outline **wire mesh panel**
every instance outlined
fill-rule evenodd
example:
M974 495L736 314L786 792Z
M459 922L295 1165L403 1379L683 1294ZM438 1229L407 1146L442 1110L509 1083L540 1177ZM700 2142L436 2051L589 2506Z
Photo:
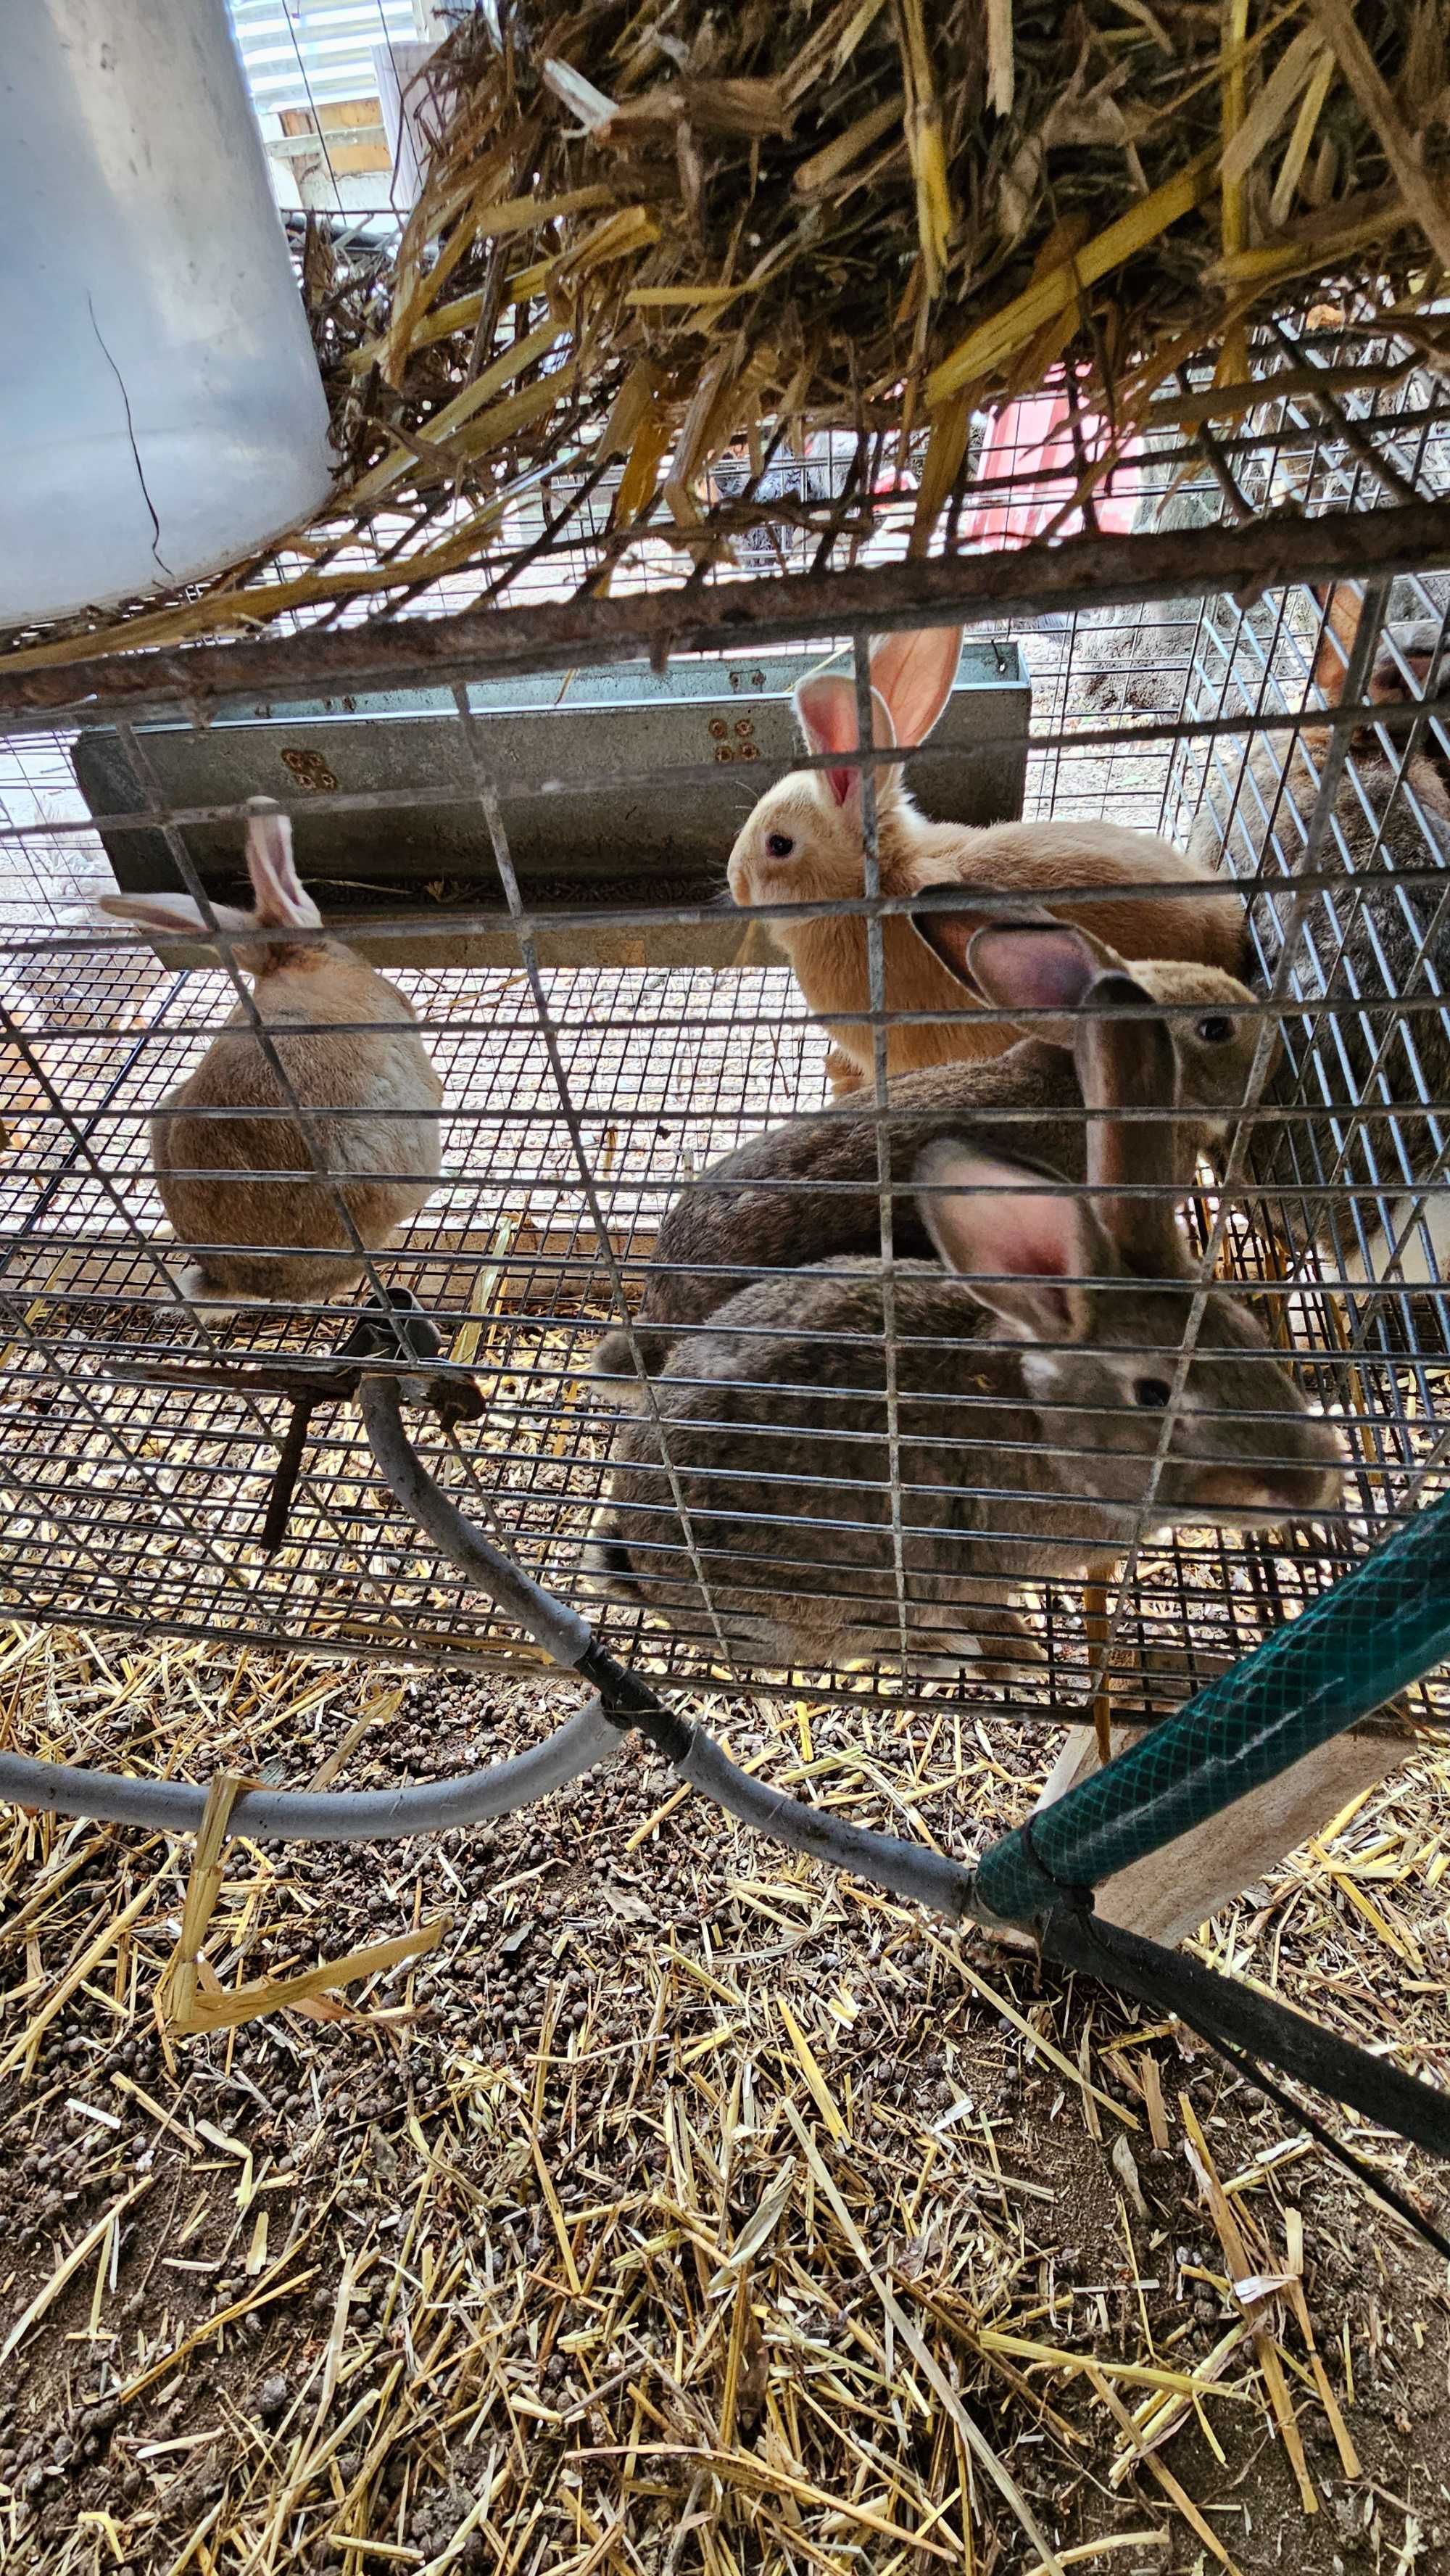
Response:
M41 671L10 685L3 793L4 1418L0 1598L17 1614L458 1661L528 1657L390 1504L350 1406L318 1405L283 1548L258 1545L288 1403L260 1386L175 1382L177 1366L287 1356L323 1367L371 1293L410 1288L484 1393L482 1419L439 1436L439 1473L557 1589L587 1601L611 1648L707 1690L937 1696L1054 1712L1168 1707L1319 1591L1443 1481L1447 1091L1442 873L1450 856L1450 737L1441 707L1447 588L1434 572L1221 592L1211 567L1237 529L1264 540L1348 510L1423 526L1450 463L1450 407L1414 347L1380 336L1377 381L1340 396L1325 334L1290 345L1278 392L1222 439L1193 375L1092 499L1032 422L978 424L976 499L929 564L904 560L911 505L895 490L856 501L855 570L781 585L746 547L687 585L688 618L717 651L627 678L651 645L649 601L575 602L609 546L613 474L580 491L556 543L520 533L521 625L339 628L314 606L281 641L107 664L99 691ZM968 732L946 723L901 767L880 756L923 739L905 635L936 630L984 555L1021 606L978 616L957 681L976 690ZM259 790L291 810L298 870L348 954L298 914L245 919L247 804ZM1107 606L1059 535L1074 513L1092 566L1114 526L1160 539L1153 598ZM836 509L830 460L779 495L774 576ZM556 827L559 792L608 807L619 863L575 867ZM806 700L813 766L785 790L787 677L834 653L823 694ZM117 886L182 908L134 929L93 910ZM543 726L543 755L515 758L509 690ZM262 1183L289 1194L283 1231L247 1233ZM246 1121L216 1072L226 1046L247 1065ZM782 654L775 737L754 678ZM565 725L593 709L588 760Z

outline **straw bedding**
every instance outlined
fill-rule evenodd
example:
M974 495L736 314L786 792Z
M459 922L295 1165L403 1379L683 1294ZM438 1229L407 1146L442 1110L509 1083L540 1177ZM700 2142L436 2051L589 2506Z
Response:
M5 1812L0 1831L6 1922L0 2056L0 2530L14 2575L479 2567L527 2576L908 2576L935 2568L1028 2576L1045 2535L1065 2572L1436 2570L1448 2526L1444 2285L1425 2251L1196 2046L971 1934L959 1937L746 1838L634 1749L553 1803L471 1835L350 1852L231 1850L205 1948L223 1987L294 1973L446 1914L442 1946L385 1974L206 2038L180 2039L154 2008L182 1917L192 1844ZM10 1629L0 1641L6 1741L25 1751L202 1778L220 1769L357 1786L451 1770L534 1738L555 1688L311 1666L281 1657ZM1428 1753L1216 1924L1208 1955L1443 2083L1450 2035L1439 1949L1450 1843L1444 1759ZM732 1711L731 1749L773 1781L965 1850L1027 1810L1045 1748L943 1699L919 1712ZM1393 2140L1360 2131L1358 2146L1433 2203L1438 2180Z

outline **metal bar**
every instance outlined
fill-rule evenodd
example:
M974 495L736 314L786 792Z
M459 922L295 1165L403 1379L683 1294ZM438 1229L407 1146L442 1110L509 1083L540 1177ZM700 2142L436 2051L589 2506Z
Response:
M1136 1515L1136 1522L1120 1575L1117 1599L1102 1638L1097 1671L1105 1685L1168 1458L1233 1201L1240 1188L1253 1132L1253 1115L1261 1102L1275 1052L1274 1022L1267 1016L1259 1022L1254 1055L1245 1086L1245 1115L1239 1119L1228 1155L1218 1212L1203 1248L1200 1280L1185 1328L1182 1348L1172 1375L1157 1454ZM1302 854L1305 869L1313 869L1331 822L1348 747L1347 735L1334 732L1320 773L1318 791ZM1347 687L1357 696L1366 683L1383 617L1388 590L1367 587L1363 612L1351 653ZM1297 879L1268 998L1270 1011L1282 1010L1311 896Z
M1450 566L1450 503L1427 501L1382 510L1262 519L1240 529L1216 526L1164 534L1077 538L1057 546L744 582L484 610L279 638L261 643L128 653L16 672L0 661L0 724L16 728L37 715L93 715L123 707L135 717L185 702L201 711L230 698L306 697L387 684L405 670L436 683L696 651L751 649L861 629L881 633L928 623L971 622L1211 595L1259 593L1288 584L1357 577L1375 581Z
M879 907L882 890L879 851L877 767L867 755L874 738L874 702L868 648L859 634L854 641L853 672L858 744L863 754L858 772L864 865L863 894L868 907L866 930L872 1060L871 1081L876 1114L876 1168L882 1322L883 1386L885 1405L892 1560L901 1671L904 1679L910 1666L903 1521L894 1283L894 1215L888 1123L889 1030L886 1013L884 934Z
M1410 703L1385 705L1346 698L1337 708L1275 709L1259 705L1251 713L1094 725L1075 720L1067 727L1033 724L1025 744L1029 758L1055 751L1113 753L1166 746L1301 734L1333 727L1354 731L1369 723L1390 734L1419 733L1424 725L1450 722L1450 695L1435 691ZM423 790L407 788L310 792L303 810L280 803L283 811L329 816L405 812L417 807ZM12 953L83 953L125 936L58 929L35 938L6 941ZM226 821L245 825L248 805L240 798L229 803L166 807L164 820L179 830ZM0 820L0 848L73 839L75 821L38 819L12 825ZM551 905L546 912L524 914L537 926L653 918L653 910L632 915L625 906L586 911ZM931 769L954 752L930 741L895 755L917 786L929 789ZM88 827L103 835L155 832L156 816L144 811L90 814ZM450 909L439 928L512 926L513 916L498 906ZM763 758L754 776L762 787L780 773L830 768L831 757L792 753L788 759ZM477 785L436 779L425 788L430 810L476 804ZM671 788L718 785L718 770L712 762L671 764ZM617 783L622 773L617 767L571 774L570 790L583 794ZM1017 730L983 723L973 736L975 748L1019 742ZM670 917L688 921L728 907L717 898L712 905L669 905ZM396 916L381 907L362 916L369 932L389 929ZM288 934L295 945L319 944L337 931L299 929ZM199 929L174 933L174 945L210 946L209 934ZM396 918L415 928L417 912L404 910ZM653 770L640 769L641 779L654 778ZM432 686L431 673L418 687Z
M521 960L533 1000L536 1023L542 1034L561 1114L569 1136L572 1155L610 1279L616 1307L660 1434L661 1452L687 1546L694 1549L690 1517L671 1463L665 1433L635 1339L621 1272L614 1253L546 992L535 939L528 923L503 820L496 785L480 751L477 725L465 689L460 686L453 693L500 878L516 929ZM710 1604L709 1590L701 1573L701 1586L721 1654L728 1657L726 1643Z

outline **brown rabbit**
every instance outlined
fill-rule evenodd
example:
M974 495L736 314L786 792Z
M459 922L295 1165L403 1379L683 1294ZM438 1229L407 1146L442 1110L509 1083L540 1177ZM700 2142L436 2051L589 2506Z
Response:
M988 1639L1007 1640L1007 1668L1038 1656L1011 1598L1027 1582L1103 1577L1130 1540L1143 1504L1196 1286L1168 1200L1158 1195L1172 1152L1161 1121L1108 1128L1099 1170L1113 1194L1093 1204L967 1141L939 1140L918 1161L922 1220L947 1270L906 1262L892 1274L905 1609L897 1605L884 1374L885 1287L879 1265L837 1260L745 1288L675 1350L616 1434L609 1498L597 1516L589 1570L609 1596L660 1611L680 1634L722 1640L741 1659L818 1669L898 1653L901 1618L912 1668L933 1673L989 1661ZM1338 1492L1343 1456L1334 1426L1313 1416L1244 1304L1209 1292L1150 1523L1250 1525L1328 1509ZM1148 1022L1159 1059L1150 1088L1162 1098L1174 1079L1166 1031Z
M1017 822L979 828L928 822L908 795L900 764L874 764L881 892L898 898L950 880L1049 907L1060 919L1080 923L1126 957L1190 960L1237 975L1246 961L1242 897L1162 839L1102 822ZM818 673L796 690L796 709L810 751L841 765L786 776L764 794L735 843L729 864L730 890L740 907L804 905L862 897L864 885L860 768L847 759L859 748L854 683L850 677ZM889 1028L890 1071L998 1054L1011 1035L998 1024L963 1017L961 991L897 915L882 919L887 1011L946 1014L948 1018ZM872 1065L866 924L860 917L770 923L812 1012L828 1026L835 1049L866 1074ZM960 655L960 630L941 628L886 638L872 649L874 739L878 750L917 746L927 738L947 705ZM1082 902L1065 890L1103 889Z
M299 942L288 933L321 927L321 916L295 876L289 818L261 798L252 800L246 856L256 903L253 913L213 906L218 924L237 938L236 961L252 978L253 998L299 1106L322 1113L310 1129L341 1189L305 1177L316 1169L296 1117L252 1114L286 1109L288 1099L239 1005L194 1072L164 1100L150 1122L156 1184L178 1243L195 1253L178 1280L184 1298L212 1309L239 1300L316 1301L351 1287L364 1270L335 1202L340 1195L366 1251L378 1250L430 1196L440 1169L439 1111L443 1092L407 1000L339 941ZM101 911L159 934L206 930L203 914L190 897L163 895L101 898Z
M1087 931L1034 914L962 908L918 914L915 924L950 973L987 1007L1020 1014L1025 1034L987 1062L938 1067L893 1079L886 1118L895 1194L893 1243L896 1255L929 1255L932 1247L908 1190L911 1173L925 1147L949 1135L1032 1160L1076 1181L1094 1175L1093 1139L1105 1134L1101 1113L1131 1105L1180 1110L1171 1165L1174 1185L1187 1187L1201 1149L1221 1136L1240 1106L1258 1032L1253 996L1216 968L1150 961L1131 967ZM678 1334L700 1325L758 1272L880 1250L876 1109L862 1104L793 1118L751 1139L696 1178L665 1215L634 1332L647 1369L658 1370ZM600 1376L633 1375L630 1337L619 1329L599 1343L592 1366ZM1171 1066L1171 1088L1158 1100L1141 1096L1160 1064ZM1107 1014L1156 1002L1165 1006L1157 1023ZM1154 1030L1166 1030L1171 1045L1164 1056Z
M1285 1238L1297 1248L1317 1239L1349 1280L1380 1275L1398 1246L1398 1275L1411 1285L1437 1282L1450 1255L1450 1113L1450 787L1439 764L1419 749L1406 760L1371 725L1355 733L1318 863L1327 874L1346 868L1345 884L1313 897L1298 954L1302 999L1284 1011L1285 1052L1267 1090L1250 1161ZM1255 748L1236 779L1213 774L1189 847L1206 864L1223 846L1236 873L1253 874L1273 833L1290 864L1298 860L1316 803L1330 731L1307 727L1286 756L1268 741ZM1438 632L1418 623L1385 629L1367 693L1377 704L1405 703L1430 662ZM1329 708L1338 705L1363 606L1358 594L1343 585L1328 594L1313 679ZM1277 965L1285 897L1255 910L1267 975ZM1395 880L1432 877L1444 870L1443 886Z

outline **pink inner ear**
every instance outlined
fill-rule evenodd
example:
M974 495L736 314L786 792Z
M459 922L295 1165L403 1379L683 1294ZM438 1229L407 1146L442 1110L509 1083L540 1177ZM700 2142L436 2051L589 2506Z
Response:
M854 679L843 675L823 675L801 682L795 693L796 713L809 748L817 756L856 751L859 740ZM829 768L821 773L835 803L843 807L858 789L859 767ZM896 737L889 708L873 689L873 743L880 749L895 747ZM878 771L878 794L883 783Z
M892 739L910 748L923 743L939 721L949 700L959 664L962 629L940 628L894 635L877 644L871 656L872 678L887 704L894 727Z
M1035 1329L1052 1337L1073 1338L1075 1316L1074 1291L1061 1282L1078 1279L1084 1267L1082 1249L1070 1208L1051 1195L1004 1195L978 1199L959 1229L948 1222L941 1237L961 1275L989 1280L1019 1280L1024 1284L1016 1301L1008 1290L984 1286L980 1292L985 1302L1035 1317Z
M321 916L298 880L293 857L290 819L276 811L254 811L249 820L246 855L260 922L265 927L315 927Z
M1080 1005L1101 968L1088 949L1066 928L1059 931L1002 930L988 927L979 931L971 941L968 954L971 971L999 1007L1053 1011Z
M1020 1185L1028 1177L1018 1168L975 1154L946 1151L929 1158L922 1175L938 1191L960 1190L961 1197L942 1196L936 1199L942 1233L951 1239L951 1258L965 1274L1031 1277L1076 1277L1082 1268L1082 1247L1073 1202L1050 1190L1033 1191Z
M797 715L811 752L818 754L856 749L857 737L854 684L842 675L821 674L801 682L794 693Z
M1025 1277L1075 1277L1079 1264L1076 1254L1071 1252L1062 1227L1060 1203L1051 1197L1012 1196L997 1203L1000 1215L997 1231L1002 1258L996 1266L1004 1273Z

